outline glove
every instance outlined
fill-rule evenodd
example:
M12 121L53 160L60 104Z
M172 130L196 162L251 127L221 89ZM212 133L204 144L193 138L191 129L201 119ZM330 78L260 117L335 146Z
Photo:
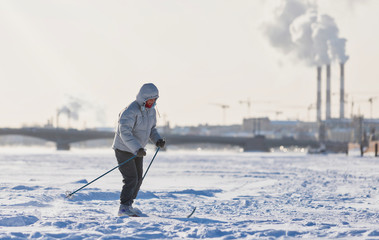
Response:
M156 142L156 146L162 148L164 148L166 142L164 141L166 140L160 139Z
M137 152L136 156L138 157L142 157L146 156L146 152L144 148L140 148Z

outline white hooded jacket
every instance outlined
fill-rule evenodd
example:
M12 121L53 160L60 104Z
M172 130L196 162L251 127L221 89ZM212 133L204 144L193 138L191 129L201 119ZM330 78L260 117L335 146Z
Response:
M130 104L127 108L123 109L119 115L118 123L112 147L111 148L129 152L136 154L139 149L145 147L150 139L155 144L161 137L156 128L156 111L154 107L149 108L145 108L145 102L149 99L159 98L159 92L156 86L150 82L142 86L137 96L135 101Z

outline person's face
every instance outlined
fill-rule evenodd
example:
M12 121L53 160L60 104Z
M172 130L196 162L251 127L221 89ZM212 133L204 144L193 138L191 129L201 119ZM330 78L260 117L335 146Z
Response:
M146 105L151 106L155 103L156 99L150 99L146 101Z

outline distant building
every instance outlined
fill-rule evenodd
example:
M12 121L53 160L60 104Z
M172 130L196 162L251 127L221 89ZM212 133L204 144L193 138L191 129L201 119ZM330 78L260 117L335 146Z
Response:
M352 119L335 119L331 118L320 123L314 122L292 121L271 121L268 117L256 118L249 118L243 119L242 125L207 125L209 124L187 127L183 126L164 129L166 133L186 135L225 136L254 136L263 135L267 138L277 139L288 138L293 138L299 140L314 140L340 142L359 142L363 139L379 139L377 128L379 131L379 119L365 119L362 117L357 116Z
M313 122L289 121L272 121L267 117L265 118L249 118L243 120L242 129L245 131L251 132L255 135L264 135L268 138L277 138L292 137L297 139L310 140L316 139L317 135L317 124Z

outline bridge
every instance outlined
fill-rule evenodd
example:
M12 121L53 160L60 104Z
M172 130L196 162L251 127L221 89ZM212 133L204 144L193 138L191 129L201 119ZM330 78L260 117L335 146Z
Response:
M268 139L263 136L247 137L208 136L192 135L162 134L169 145L180 144L198 144L202 143L223 144L238 146L242 147L246 151L269 151L270 148L281 147L279 146L288 147L294 146L301 147L310 147L315 148L319 147L319 142L310 140L308 141L300 141L293 138L272 139ZM103 139L112 139L114 136L114 132L105 131L89 130L64 129L58 128L0 128L0 135L19 135L32 137L42 139L48 141L55 142L58 150L69 150L71 142L72 143L90 140ZM344 149L346 144L342 143L336 146L344 152ZM334 146L335 148L336 143L330 143L329 146Z
M72 143L86 141L91 140L113 138L115 133L105 131L85 130L68 129L56 128L0 128L0 135L19 135L37 138L42 139L48 141L55 142L58 150L69 150L71 142Z

